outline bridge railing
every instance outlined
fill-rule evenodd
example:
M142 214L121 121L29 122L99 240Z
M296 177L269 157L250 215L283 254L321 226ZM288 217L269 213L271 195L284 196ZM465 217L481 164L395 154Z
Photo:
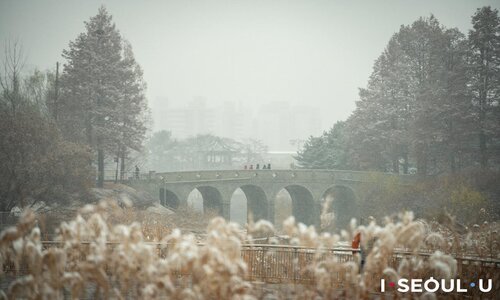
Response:
M106 169L104 172L104 180L110 182L125 182L131 180L147 181L180 182L186 181L190 182L195 181L206 181L250 179L254 178L270 180L296 179L301 180L327 180L337 178L345 180L364 181L373 181L374 176L393 177L397 177L402 184L414 182L417 176L409 174L399 174L379 172L344 170L314 169L251 169L198 170L159 172L153 171L143 172L127 171L121 174L114 169Z
M168 172L151 172L148 174L141 174L139 180L159 180L168 183L182 182L227 180L250 179L281 180L310 180L328 181L336 178L344 180L363 181L373 181L373 176L398 177L402 183L411 182L416 178L414 175L408 175L388 173L359 171L341 170L313 169L269 169L250 170L232 169L230 170L208 170L190 171Z

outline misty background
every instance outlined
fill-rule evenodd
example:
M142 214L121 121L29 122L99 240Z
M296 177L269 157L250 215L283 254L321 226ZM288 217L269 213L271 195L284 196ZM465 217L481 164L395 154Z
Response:
M13 262L5 261L3 272L29 276L0 282L0 296L8 283L7 298L16 298L12 290L45 291L38 278L49 278L48 270L64 270L63 282L47 283L59 295L85 288L81 280L93 279L89 293L106 298L110 289L127 294L128 275L123 278L104 271L114 258L133 257L113 250L138 249L148 261L155 261L152 247L141 242L193 241L186 249L199 249L197 242L221 245L225 242L259 243L299 247L314 257L313 249L343 245L345 265L312 262L311 268L334 276L321 281L334 283L325 293L320 289L306 291L329 297L347 268L363 282L352 263L345 261L354 251L349 246L352 233L369 228L367 245L390 243L390 248L373 247L374 255L396 254L365 274L384 273L388 268L405 271L404 265L391 265L404 253L430 258L429 271L446 274L446 278L462 278L468 274L491 274L490 262L498 257L500 198L500 29L499 3L484 1L382 1L351 2L320 1L179 1L175 2L91 1L0 1L0 55L3 59L0 74L0 226L0 254L42 249L41 240L90 245L84 249L70 248L91 260L82 261L94 275L75 273L72 268L82 266L70 252L53 252L50 267L21 270L15 268L42 260L52 252L37 253L31 262L18 254ZM148 286L164 287L181 298L187 290L172 292L168 283L179 282L160 276L158 280L133 289L160 296ZM268 262L285 263L296 259L296 250L292 258L249 262L247 266L263 266L259 274L294 274L294 270L269 271ZM120 259L115 271L134 270L139 260ZM341 295L368 295L369 285L354 286L354 292L339 291ZM204 229L215 216L240 223L249 235L219 219ZM103 242L125 240L125 247L102 248ZM203 258L202 271L224 270L230 264L212 268ZM451 264L441 271L436 257L445 258ZM93 262L95 244L105 259ZM173 228L196 234L181 238ZM95 279L95 272L113 276ZM355 229L353 219L366 226ZM232 275L230 283L244 283ZM385 228L374 225L384 219ZM223 237L220 243L209 239ZM327 264L328 270L315 267ZM299 283L294 275L290 282Z
M239 140L251 138L261 140L273 151L296 151L308 136L320 134L338 120L346 119L352 111L358 98L358 88L366 86L374 61L401 24L408 24L421 16L435 15L443 25L466 32L471 28L470 17L477 7L488 5L498 9L500 5L497 1L232 1L2 1L0 3L0 41L18 39L22 44L27 57L25 71L54 69L56 61L63 62L61 52L75 36L84 29L83 21L96 13L98 7L103 4L112 12L114 21L121 33L133 46L136 59L144 70L144 78L147 83L147 97L154 121L152 131L171 130L174 138L184 138L198 134L210 133ZM1 47L0 56L4 56L5 47Z

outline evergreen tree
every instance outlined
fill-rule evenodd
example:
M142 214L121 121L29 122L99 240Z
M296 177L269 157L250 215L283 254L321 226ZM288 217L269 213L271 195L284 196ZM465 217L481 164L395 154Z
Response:
M148 166L150 170L166 171L179 170L181 169L179 160L175 158L177 158L179 154L178 148L179 144L178 140L173 139L171 132L164 130L153 133L149 140L147 141L146 146L148 158Z
M122 172L128 148L138 149L144 138L145 128L145 122L144 115L147 109L144 93L145 86L142 80L142 72L133 57L131 47L124 42L111 17L104 7L100 7L98 14L85 23L86 31L78 36L75 41L70 42L69 49L63 51L63 57L67 59L61 78L62 98L60 111L61 116L58 121L68 137L77 141L84 142L92 147L97 153L98 177L98 186L102 186L104 175L104 168L105 150L115 153L122 158Z
M373 72L370 78L367 89L360 89L360 100L356 104L356 109L348 121L349 147L356 158L358 168L382 171L390 169L394 172L399 172L399 160L402 156L407 163L408 149L408 134L409 110L412 99L408 90L409 74L409 67L406 61L406 56L398 41L398 37L396 34L390 41L386 49L375 63Z
M482 168L487 168L489 157L493 151L499 151L499 147L498 142L500 138L500 108L499 104L500 100L500 18L496 9L492 9L488 6L477 10L472 19L473 29L469 32L471 89L474 108L474 128L478 136L479 156L479 161ZM494 149L489 149L491 145Z
M308 140L305 143L302 150L298 152L295 158L299 164L300 167L307 169L326 169L328 164L328 150L324 136L326 133L323 136L317 137L310 136Z
M403 161L403 172L407 173L411 158L415 161L419 174L436 173L456 168L456 154L460 149L464 141L463 128L468 110L466 86L467 80L465 69L465 37L457 29L444 29L432 15L429 19L421 18L409 26L402 26L399 32L392 37L386 49L376 62L367 88L360 91L360 100L354 113L349 120L351 147L356 153L362 169L390 170L396 173L400 172L400 161Z
M437 103L434 104L436 112L435 135L433 153L435 160L438 164L435 168L434 172L454 172L458 171L465 166L470 165L468 158L472 153L469 144L471 137L470 125L471 126L472 107L467 86L469 78L467 72L467 42L464 35L456 29L448 29L443 32L445 41L441 60L442 64L441 71L437 77Z
M302 168L311 169L349 169L348 164L344 132L346 123L341 121L334 124L334 125L328 132L324 132L322 136L318 137L309 137L302 149L295 158Z
M360 100L356 102L356 109L346 122L343 131L343 152L347 158L341 165L350 167L354 169L399 172L408 173L411 165L416 165L418 173L422 175L453 171L467 164L467 156L471 151L469 144L471 133L470 126L471 104L467 87L468 82L467 69L467 45L465 36L456 29L446 29L432 16L428 18L421 18L408 26L402 26L399 31L393 35L386 48L375 63L367 87L359 90ZM330 132L318 138L312 136L297 157L304 167L323 168L340 166L327 157L340 148L327 140L335 136Z
M146 126L149 119L149 113L145 93L146 85L142 78L143 74L142 70L135 60L130 43L125 42L123 54L121 80L121 96L119 99L119 105L114 116L116 118L111 123L117 125L116 130L119 133L115 136L116 140L116 156L120 161L120 179L123 180L126 172L126 161L131 150L132 151L141 152L147 127Z
M436 18L432 16L428 19L421 18L409 26L403 26L398 34L398 41L405 55L405 60L408 65L409 74L408 89L410 99L409 103L410 131L411 142L410 146L415 160L418 173L423 176L428 174L430 168L429 164L434 162L433 145L440 140L437 133L441 125L440 120L440 92L442 88L440 79L443 74L443 57L448 54L443 52L446 47L446 40L443 33L443 29Z

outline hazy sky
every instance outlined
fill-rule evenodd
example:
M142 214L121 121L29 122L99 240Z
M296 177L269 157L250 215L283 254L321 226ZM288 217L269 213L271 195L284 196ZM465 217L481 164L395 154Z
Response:
M346 118L353 109L359 88L366 85L374 60L380 55L391 36L403 24L409 24L419 17L434 14L446 27L457 27L464 33L470 29L470 18L478 6L489 5L499 9L500 1L443 0L419 1L332 1L305 0L301 1L256 0L238 1L191 1L187 0L167 1L92 1L0 0L0 30L1 56L7 39L19 39L25 47L28 64L44 69L54 67L56 61L62 61L61 52L84 28L83 22L96 13L101 3L107 7L122 35L132 43L137 60L143 68L148 86L148 96L152 110L158 110L168 98L171 105L178 106L196 96L205 96L214 105L227 101L239 101L256 107L265 102L278 100L318 107L325 130L337 120Z

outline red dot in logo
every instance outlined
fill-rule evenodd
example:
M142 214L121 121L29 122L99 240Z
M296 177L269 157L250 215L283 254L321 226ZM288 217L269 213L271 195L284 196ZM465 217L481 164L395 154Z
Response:
M390 287L394 287L395 285L395 283L394 282L390 282L389 285Z

